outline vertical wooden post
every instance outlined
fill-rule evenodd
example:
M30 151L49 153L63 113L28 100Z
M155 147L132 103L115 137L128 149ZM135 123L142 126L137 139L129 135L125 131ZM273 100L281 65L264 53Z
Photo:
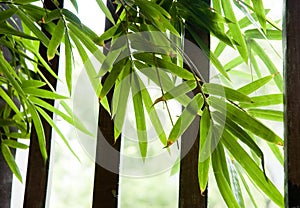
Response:
M180 166L180 178L179 201L179 208L189 208L193 207L202 208L207 208L207 189L203 195L201 195L200 190L198 179L198 163L199 141L199 132L198 132L196 140L191 139L191 135L195 136L194 130L198 131L199 125L199 119L195 119L186 132L182 135L181 140L181 154L185 154L187 147L192 146L192 147L188 152L181 161ZM204 79L208 82L209 80L209 60L205 57L200 57L205 55L196 53L188 48L184 50L186 54L193 62L197 60L201 60L200 66L201 72L200 72ZM198 34L205 43L209 46L209 33L207 32L199 31ZM188 31L185 38L190 41L194 42ZM189 144L194 141L194 144Z
M34 127L32 129L30 143L29 155L27 172L26 185L23 208L41 208L45 207L45 203L47 190L47 186L49 167L49 160L45 163L41 155L40 151L36 132ZM44 120L46 119L41 118L45 133L47 152L50 156L51 137L52 127ZM45 68L41 67L39 68L43 74L51 84L54 88L56 85L56 80ZM49 64L54 72L58 75L59 57L56 55L50 62ZM52 10L56 9L56 7L51 0L44 0L44 7L47 9ZM41 44L40 47L39 52L46 61L47 59L47 48ZM45 100L48 104L54 105L54 100ZM63 6L63 0L59 0L59 7L62 8ZM50 36L42 26L42 30L49 38ZM46 111L51 118L54 115L50 112ZM50 90L48 86L44 87Z
M120 139L118 139L116 143L114 140L114 127L113 122L110 116L106 110L100 105L99 110L99 117L98 124L100 132L99 134L98 132L97 143L96 159L95 168L94 185L93 200L93 208L103 207L108 208L112 208L117 207L117 201L119 178L119 171L120 157L118 153L120 152ZM96 161L101 161L99 160L104 160L110 164L112 169L116 171L116 173L103 167ZM107 0L107 6L111 13L111 14L115 14L116 9L111 0ZM116 150L115 152L111 154L106 151L104 145L102 145L106 142ZM105 21L105 30L108 30L112 25L110 21L107 18ZM112 98L112 90L107 96L109 103L111 102ZM103 80L106 78L104 76Z
M299 20L300 16L300 5L298 0L286 0L285 2L284 23L283 44L284 52L284 66L285 88L285 164L285 207L300 207L300 118L300 94L299 96L300 83L300 24Z

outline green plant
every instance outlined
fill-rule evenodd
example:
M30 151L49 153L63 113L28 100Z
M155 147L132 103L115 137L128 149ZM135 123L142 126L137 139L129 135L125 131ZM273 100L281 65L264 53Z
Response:
M1 142L2 153L14 173L22 180L9 148L27 148L14 138L28 138L33 124L37 131L42 157L47 160L43 129L40 117L44 117L59 134L69 148L68 141L45 112L46 109L58 115L82 131L88 133L86 129L72 113L65 113L54 108L41 99L68 99L52 91L46 91L39 88L50 83L39 70L38 65L42 65L57 79L59 79L39 53L38 49L40 44L46 45L48 61L54 57L60 44L64 44L65 50L66 73L64 78L71 95L72 92L72 70L74 62L71 54L77 49L102 106L112 115L116 124L115 139L119 137L124 121L125 112L123 106L127 106L127 98L131 90L140 152L143 160L147 160L147 135L146 114L149 118L163 146L167 148L177 141L196 116L200 116L199 182L202 193L206 188L208 179L209 167L212 166L218 187L228 207L244 207L239 181L244 179L241 170L245 171L254 184L279 206L283 207L283 196L268 178L264 168L264 154L259 145L261 141L267 142L276 157L283 163L279 146L283 146L283 140L257 118L282 121L282 112L267 107L282 103L282 78L272 60L264 51L257 40L281 40L281 30L275 23L265 17L268 10L264 9L262 1L213 0L213 9L204 1L181 1L163 0L159 1L125 0L115 1L118 13L112 15L101 0L97 0L99 6L114 26L99 36L91 29L81 23L77 16L68 10L58 8L52 11L48 11L31 3L36 1L16 1L11 2L1 1L7 3L9 9L0 12L0 40L1 46L8 48L14 59L7 61L1 52L0 58L1 76L1 84L7 92L0 90L1 97L7 104L2 110L1 126L3 130ZM183 51L183 42L186 32L190 34L189 39L197 44L218 71L217 75L224 83L206 83ZM168 110L169 99L176 99L184 108L170 132L165 131L155 109L156 103L163 102ZM232 77L231 69L243 63L253 68L253 80L246 85L229 87ZM207 31L218 39L219 43L213 53L198 34L198 30ZM141 74L156 84L161 90L161 96L152 101ZM239 55L223 65L218 57L227 48L236 49ZM273 79L279 93L255 96L255 92L267 86ZM13 14L17 14L23 23L24 31L15 30L9 21ZM88 60L91 53L102 65L98 72ZM243 19L237 20L232 6L239 8L244 14ZM262 61L269 70L267 74L260 69L257 59ZM50 40L36 24L42 25L52 36ZM109 105L107 95L110 91L114 95L112 107ZM22 108L18 108L13 101L14 96L20 101ZM19 133L10 132L10 126L18 127ZM103 54L98 48L108 49L108 54ZM194 91L194 96L190 98L185 94ZM101 77L105 77L104 83L99 82ZM76 1L72 0L73 5L77 9ZM110 41L109 49L106 41Z

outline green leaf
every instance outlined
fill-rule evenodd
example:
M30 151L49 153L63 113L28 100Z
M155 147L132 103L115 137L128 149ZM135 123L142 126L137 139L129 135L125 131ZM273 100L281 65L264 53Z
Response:
M209 169L211 157L210 155L211 153L211 147L210 147L212 136L212 121L210 118L209 112L207 108L208 107L205 107L200 121L200 144L199 148L198 169L198 177L200 189L202 194L205 190L208 182Z
M9 34L12 35L32 40L39 40L38 38L28 35L11 27L7 26L7 24L5 23L1 23L0 21L0 34L5 35Z
M72 53L72 48L70 40L70 38L67 32L65 34L65 73L66 81L70 96L72 93L72 82L73 78L72 73L73 68Z
M226 116L243 127L244 128L250 131L256 135L269 142L279 145L283 146L283 140L270 129L263 124L262 123L246 113L247 112L243 111L232 105L227 103L226 108L223 108L226 106L220 105L224 102L216 98L210 97L208 98L210 103L211 101L213 105L213 107L222 112L226 112Z
M219 147L220 145L221 147L222 143L219 143L212 155L212 163L214 174L217 184L219 190L222 196L228 207L240 208L238 207L240 207L234 196L233 191L232 193L232 188L230 187L230 183L226 178L223 172L223 168L224 164L221 163L225 161L222 161L221 158L220 151L221 151Z
M211 51L209 49L207 46L201 39L193 30L189 30L189 31L197 43L201 48L202 50L212 63L218 70L221 74L229 80L230 80L230 78L225 70L223 66L215 54Z
M102 0L96 0L97 3L100 9L102 10L105 15L108 20L109 18L109 20L114 26L115 22L114 19L112 15L109 10L103 2Z
M233 68L238 66L242 64L243 62L244 64L243 59L241 56L239 56L235 58L230 60L227 64L224 65L225 70L228 71L232 70Z
M45 137L43 125L41 121L40 117L35 107L31 104L29 107L29 111L31 115L34 126L35 131L37 136L39 146L41 154L44 160L45 163L48 157L46 146L46 142Z
M70 115L67 115L61 111L44 101L36 97L30 97L30 101L37 105L42 107L50 111L64 119L67 122L72 125L79 130L88 135L92 135L84 126L78 118L73 114L71 109L67 109L69 110L68 113ZM60 103L65 109L68 108L67 104L64 103L66 102L60 102Z
M88 35L83 32L85 31L79 28L75 25L71 23L68 23L68 27L70 30L70 34L72 38L78 49L79 45L75 43L76 39L72 37L75 36L76 36L85 46L100 63L104 63L103 62L105 58L104 54L102 53ZM96 76L95 74L94 79ZM84 63L86 62L84 61L83 61ZM83 48L82 50L84 50Z
M115 85L112 101L112 116L114 119L114 139L116 140L119 136L123 128L124 120L126 113L127 106L128 102L128 98L130 90L131 83L130 74L131 69L131 65L127 64L125 68L121 71L120 76L120 81L116 81L116 87Z
M283 104L283 94L266 94L268 95L263 95L259 96L251 97L252 103L240 103L240 107L245 108L251 108L256 107L267 106L274 105Z
M196 81L192 80L190 80L188 81L182 82L182 83L177 86L176 86L154 101L154 105L159 102L162 101L166 101L171 99L176 98L182 95L192 91L197 85Z
M268 143L268 145L271 150L276 158L280 163L283 167L284 164L284 158L282 149L280 149L277 145Z
M258 18L258 20L261 26L265 33L266 29L266 19L265 12L263 4L263 1L261 0L252 0L252 2L254 10L255 13Z
M84 26L81 22L77 15L76 15L72 12L67 9L61 9L62 13L66 18L69 21L73 23L78 25L78 26L82 27L82 29L86 31L84 31L85 33L90 32L89 30L88 32L86 27L84 27Z
M19 110L19 109L14 102L7 94L3 89L4 88L0 87L0 95L2 99L7 103L5 104L8 104L13 111L21 118L23 117L20 111Z
M77 13L78 11L78 7L77 0L70 0L72 4L76 11Z
M250 98L242 93L238 92L238 91L221 85L213 83L204 83L202 87L202 88L204 92L209 94L221 96L226 98L226 99L234 101L247 102L251 103L252 102L251 98Z
M274 202L281 207L285 206L284 205L284 202L283 197L276 187L274 185L270 180L266 180L263 172L257 165L250 157L246 151L240 146L236 140L232 139L230 135L225 131L223 133L222 142L230 152L232 155L234 157L247 173L248 175L259 188Z
M145 107L152 124L159 138L163 145L167 146L167 138L162 124L156 110L153 106L153 102L152 101L149 93L147 89L144 85L141 79L138 76L140 84L142 90L141 91L142 96L144 104Z
M30 80L22 80L21 86L23 89L26 88L38 88L43 86L47 83L37 80L33 80L34 79Z
M203 99L201 94L198 94L194 96L194 97L186 107L183 111L182 113L177 120L170 133L168 139L167 143L167 147L171 145L176 141L178 140L181 135L182 135L192 122L196 116L198 112L199 108L200 110L203 104Z
M246 30L244 34L245 34L246 37L256 39L265 39L267 37L268 40L282 40L282 31L276 30L267 29L266 32L265 36L264 37L258 29L248 29L250 30Z
M134 57L139 60L143 61L148 64L151 64L155 66L159 67L159 69L164 70L173 74L183 79L190 80L195 80L195 78L193 74L186 69L180 67L175 64L174 64L163 59L161 59L155 56L154 58L152 53L140 53L138 54L134 54Z
M282 111L266 109L250 109L252 108L248 109L247 110L248 113L256 118L259 118L269 120L282 122L283 120L283 113Z
M76 46L83 63L88 76L90 81L93 88L96 93L100 93L101 89L102 89L102 85L99 79L96 79L97 75L97 73L93 64L87 54L87 53L84 48L81 44L78 39L74 34L70 33L72 39ZM103 98L100 102L102 105L107 111L108 112L110 112L110 106L109 106L107 98Z
M48 61L53 59L61 42L65 32L65 27L64 23L62 19L60 19L57 24L55 28L54 33L53 33L50 41L48 47L47 51L47 55Z
M119 63L114 64L112 69L108 76L106 78L104 82L103 87L100 93L99 98L100 100L107 95L107 94L112 88L115 84L115 83L119 76L121 71L124 70L125 70L125 68L131 67L131 63L127 60L129 59L124 59L118 62Z
M264 63L268 69L271 74L277 74L274 78L274 80L277 86L281 93L283 90L283 81L282 77L279 73L276 66L275 65L268 55L267 55L262 47L255 41L250 39L249 42L250 46L252 49Z
M76 154L69 144L68 140L67 139L60 130L55 123L51 118L44 110L39 107L36 106L37 111L38 111L49 124L58 134L61 138L71 153L80 161L79 157Z
M26 88L25 87L24 92L30 95L35 96L42 98L51 99L67 99L68 97L61 95L58 94L47 90L34 88Z
M245 208L245 205L242 190L239 181L238 174L233 163L235 162L231 160L229 160L228 163L228 167L230 174L231 183L234 195L240 207L241 208Z
M14 148L27 149L29 146L19 142L15 140L8 139L4 139L3 141L2 139L2 144L4 144L8 146L9 147Z
M15 161L14 157L11 152L8 146L2 142L1 143L1 148L2 154L5 160L12 171L21 183L22 183L22 177L19 169Z
M276 74L272 75L266 76L262 78L261 78L250 83L238 89L238 91L246 95L248 95L254 92L260 88L264 86L276 76Z
M141 91L141 87L139 81L137 77L138 75L134 73L132 73L132 94L134 109L135 116L136 122L137 132L139 143L140 152L143 160L145 160L147 153L148 142L147 141L147 135L146 122L145 118L143 101Z
M28 16L23 11L19 10L18 10L17 14L20 18L21 20L36 36L46 47L48 47L49 41L48 37L42 32Z
M16 12L17 10L18 9L14 7L14 8L7 9L3 11L0 11L0 22L4 21L9 18L13 16Z
M238 44L236 46L245 63L248 63L248 55L246 43L239 26L232 8L231 1L229 0L221 0L224 13L226 18L230 19L233 23L228 23L229 30L233 38Z

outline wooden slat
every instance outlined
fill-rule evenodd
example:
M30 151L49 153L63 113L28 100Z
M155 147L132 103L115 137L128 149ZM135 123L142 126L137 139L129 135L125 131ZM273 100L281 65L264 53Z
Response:
M207 208L207 190L201 195L199 186L198 177L198 162L199 142L199 119L195 119L191 125L183 135L181 138L181 154L183 158L180 165L180 178L179 201L179 208L189 208L193 207L202 208ZM209 81L209 61L204 55L192 50L190 46L189 48L185 48L185 52L188 56L195 64L201 70L200 72L203 78L207 81ZM206 44L209 45L209 33L200 31L198 33ZM190 35L186 32L186 39L192 42L194 42ZM185 149L191 146L192 147L185 156L187 150ZM196 136L197 134L197 138L193 138ZM198 133L195 133L196 130Z
M300 98L299 94L300 84L300 72L299 68L300 64L300 7L299 1L295 0L286 0L284 28L284 41L283 43L285 55L284 65L285 87L285 173L286 177L285 186L285 207L300 207L300 118Z
M30 139L30 145L28 163L27 173L25 194L24 199L24 208L41 208L45 207L45 203L47 190L47 184L49 169L49 160L45 163L41 155L40 151L36 132L33 127ZM47 152L50 156L51 137L52 127L42 118L41 118L45 133ZM56 87L56 79L44 68L40 66L40 70L51 84L52 86ZM50 61L49 64L54 72L58 74L59 59L57 55ZM44 0L44 7L50 10L56 9L56 7L51 0ZM47 48L41 44L39 51L43 58L47 61ZM54 100L44 100L53 106L54 104ZM62 9L63 5L63 0L59 0L59 5ZM42 31L49 37L50 37L48 33L42 27ZM48 111L46 111L52 119L53 114ZM44 88L49 90L48 85Z
M120 149L120 139L118 139L116 143L114 140L114 129L113 122L110 116L104 108L101 105L99 108L99 118L98 123L99 131L97 139L96 164L95 165L94 187L93 198L93 208L103 207L108 208L112 208L117 207L117 201L119 179ZM111 14L115 14L116 9L111 0L107 0L107 6L111 13ZM109 29L113 24L107 19L105 19L105 31ZM108 150L104 147L107 143L117 151L105 151ZM107 96L109 103L111 102L112 96L112 90ZM106 80L104 76L103 81ZM108 53L105 50L104 53ZM104 161L106 162L99 162Z

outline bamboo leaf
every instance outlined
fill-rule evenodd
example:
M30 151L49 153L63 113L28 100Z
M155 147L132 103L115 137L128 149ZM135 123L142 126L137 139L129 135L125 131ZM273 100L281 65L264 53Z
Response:
M274 105L283 104L283 94L270 94L266 95L263 95L259 96L251 97L252 103L240 103L240 107L245 108L251 108L256 107L267 106Z
M19 142L15 140L8 139L4 139L3 141L2 139L2 144L4 144L8 146L9 147L14 148L27 149L29 146Z
M35 131L37 136L39 146L41 154L44 160L45 163L48 157L48 156L46 148L46 143L44 131L43 125L41 121L40 117L35 107L31 104L29 107L29 111L31 115L34 126Z
M266 19L265 12L263 4L263 1L261 0L252 0L252 2L254 10L255 13L258 18L258 20L261 26L265 33L266 31Z
M62 19L60 19L57 24L55 28L48 46L47 53L47 55L48 61L53 59L61 42L65 32L65 27L64 23Z
M279 73L276 66L275 65L268 55L267 55L263 49L257 42L253 40L249 40L250 47L252 48L252 49L264 63L268 69L271 74L277 74L274 78L274 80L278 88L282 93L283 90L283 81L282 77Z
M70 0L72 4L76 11L77 13L78 11L78 7L77 0Z
M236 46L245 63L248 63L248 56L247 47L244 38L242 34L239 26L232 8L231 1L229 0L221 0L224 13L226 18L230 19L233 23L228 23L228 26L231 34L233 38L238 44Z
M223 144L219 143L212 155L212 163L214 174L218 187L219 190L222 196L228 207L240 208L239 207L239 205L235 198L229 183L228 182L223 172L223 166L220 155L220 151L219 146Z
M171 99L176 98L182 95L192 91L197 85L196 81L192 80L187 81L183 82L177 86L173 88L167 92L162 96L154 101L154 105L159 102L162 101L166 101Z
M1 144L1 148L2 154L4 158L11 170L15 175L22 184L22 177L19 169L15 161L14 157L11 152L8 146L2 142Z
M35 24L23 11L19 10L18 10L17 14L20 18L23 23L36 35L38 39L40 39L43 44L47 47L49 43L49 39L48 38Z
M256 135L269 142L279 145L283 146L283 140L270 129L260 122L243 111L232 105L227 103L226 107L225 109L223 105L220 105L224 102L216 98L210 97L208 98L210 103L212 101L214 108L222 112L226 112L226 116L240 125L244 128L247 129Z
M70 40L70 38L67 32L65 34L65 73L66 81L70 96L72 93L72 82L73 78L72 73L73 68L72 53L72 48Z
M60 130L51 118L44 110L39 107L36 106L37 111L38 111L49 124L58 134L61 138L71 153L80 161L79 157L77 155L73 150L69 144L68 140L67 139Z
M146 122L145 118L143 101L141 91L141 87L139 83L139 81L136 74L134 72L132 75L132 94L134 109L135 116L136 122L137 132L139 143L140 152L142 157L143 161L145 160L147 153L148 144L147 139L147 135Z
M3 21L4 21L9 18L13 16L17 11L17 8L14 7L14 8L7 9L3 11L0 11L0 22Z
M9 105L12 110L18 115L19 115L20 118L22 118L22 115L20 111L19 110L19 109L14 102L7 94L3 89L4 88L0 87L0 95L1 97L5 102L8 106Z
M270 180L266 180L263 172L249 156L247 152L233 139L231 137L225 130L223 133L222 142L230 152L232 155L243 168L247 173L248 175L259 188L273 201L282 208L284 206L284 202L283 197L276 187L274 185Z
M231 182L234 195L238 203L241 208L245 208L245 205L243 196L242 191L239 180L237 172L234 165L233 166L234 161L229 160L228 165L228 170L229 168Z
M33 80L34 79L30 80L22 80L21 86L23 89L26 88L38 88L43 86L47 83L37 80Z
M26 88L25 87L24 92L30 95L35 96L42 98L53 99L67 99L68 97L61 95L58 94L47 90L34 88Z
M205 190L208 182L208 178L210 162L211 158L210 153L211 155L211 149L210 145L212 137L212 121L211 121L208 109L205 106L200 122L200 144L199 148L198 169L198 177L200 188L202 195Z
M170 133L167 142L167 147L171 145L176 141L177 141L180 136L182 135L192 122L196 116L198 112L199 108L200 110L203 104L203 99L201 95L202 94L197 94L190 102L183 111L182 113L177 120Z
M258 29L248 29L250 30L246 30L244 34L245 34L246 37L256 39L265 39L267 37L268 40L282 40L282 31L276 30L267 29L266 31L265 38Z
M153 106L153 102L152 101L149 93L147 89L144 85L142 81L142 80L139 79L140 85L142 90L141 91L142 96L144 104L145 107L152 124L159 138L163 145L167 146L167 138L162 124L156 110Z
M270 120L281 122L283 121L283 113L282 111L266 109L255 109L249 108L251 109L247 109L247 111L248 113L256 118L258 118Z
M218 84L212 83L204 83L202 87L202 88L204 92L209 94L216 95L224 97L229 100L244 102L248 102L250 103L252 102L251 98L250 98L242 93L239 92L235 90Z
M178 66L177 65L159 58L157 57L153 58L153 54L149 53L141 53L137 54L134 54L134 57L139 60L143 61L148 64L156 65L157 63L157 67L158 67L162 70L164 70L173 74L183 79L190 80L195 80L194 76L192 73L185 69Z
M238 89L238 91L246 95L248 95L254 92L260 88L264 86L276 76L276 74L272 75L266 76L262 78L261 78L250 83Z
M39 40L38 38L28 35L22 32L12 28L12 27L7 26L7 24L5 23L1 23L0 21L0 34L5 35L9 34L12 35L32 40Z
M105 15L114 26L115 23L114 19L113 17L109 10L103 2L102 0L96 0L97 3L99 7L103 12Z

